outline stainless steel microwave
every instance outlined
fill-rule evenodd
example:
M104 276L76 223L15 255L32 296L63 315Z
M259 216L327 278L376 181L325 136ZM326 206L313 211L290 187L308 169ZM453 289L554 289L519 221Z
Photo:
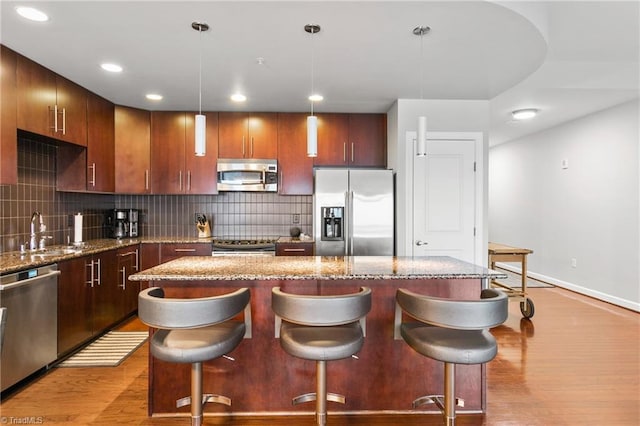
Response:
M277 160L265 159L218 159L217 164L217 187L218 191L242 191L265 192L277 192L278 177Z

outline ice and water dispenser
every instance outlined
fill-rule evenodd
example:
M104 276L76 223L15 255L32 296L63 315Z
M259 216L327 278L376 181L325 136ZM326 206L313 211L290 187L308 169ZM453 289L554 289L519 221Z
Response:
M322 223L322 228L321 239L327 241L340 241L344 240L344 235L343 228L344 224L343 219L344 211L344 207L321 207Z

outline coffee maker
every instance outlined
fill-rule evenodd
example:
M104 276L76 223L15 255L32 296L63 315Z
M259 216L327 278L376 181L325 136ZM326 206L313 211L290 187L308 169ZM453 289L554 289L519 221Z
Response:
M108 211L106 217L105 224L107 232L107 236L111 238L125 238L129 236L129 222L128 215L129 211L126 209L114 209ZM137 231L137 221L136 223L136 233Z
M139 235L139 230L138 226L139 222L139 210L135 209L128 209L128 215L129 233L129 237L138 237Z

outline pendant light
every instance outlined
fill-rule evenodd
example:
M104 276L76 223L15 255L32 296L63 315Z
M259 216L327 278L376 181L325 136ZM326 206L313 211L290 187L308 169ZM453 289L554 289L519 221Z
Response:
M202 32L210 30L208 24L199 22L193 22L191 25L194 30L198 31L200 36L199 71L199 113L195 115L195 156L205 156L206 152L206 117L202 113Z
M426 116L419 116L418 119L417 141L416 156L426 156L426 142L427 120ZM430 31L430 27L426 26L419 26L413 29L413 34L420 36L420 94L422 100L423 98L423 37Z
M321 30L320 26L315 24L309 24L304 27L306 32L311 34L312 38L311 61L311 94L308 98L311 104L311 115L307 117L307 153L308 157L317 157L317 118L314 114L313 107L315 102L320 101L324 98L314 92L314 55L313 36Z

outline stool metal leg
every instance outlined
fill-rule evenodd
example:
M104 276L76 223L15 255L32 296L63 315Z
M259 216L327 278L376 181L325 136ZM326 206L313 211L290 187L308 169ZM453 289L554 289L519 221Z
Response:
M203 404L202 399L202 363L192 363L191 376L191 408L192 426L201 426L202 424L203 409L202 408Z
M444 386L444 414L446 426L455 426L455 406L456 402L455 393L455 364L451 363L445 363Z
M316 388L316 418L318 426L322 426L326 425L327 407L327 401L326 397L327 393L326 378L326 361L317 361Z

